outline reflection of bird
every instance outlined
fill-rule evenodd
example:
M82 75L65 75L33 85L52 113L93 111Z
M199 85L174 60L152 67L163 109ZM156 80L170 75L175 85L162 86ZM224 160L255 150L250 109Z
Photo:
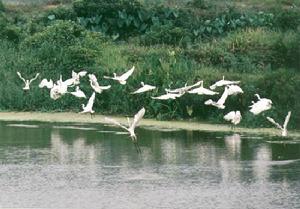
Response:
M228 93L229 97L231 95L236 95L242 93L240 94L244 93L242 89L237 85L228 85Z
M152 99L161 100L166 100L171 99L173 100L177 98L177 97L181 97L183 94L168 93L160 96L155 97L151 97Z
M132 141L136 142L137 140L137 139L136 135L134 131L136 127L140 121L143 117L145 113L145 108L143 108L139 110L137 114L135 114L134 118L132 123L130 123L129 118L127 118L128 120L128 127L127 127L123 125L117 121L111 118L107 118L106 116L105 120L110 123L120 127L126 130L129 134L132 140Z
M89 99L87 104L86 107L83 103L82 106L83 111L79 112L82 113L90 113L92 118L92 114L96 111L93 110L93 106L95 99L95 92L93 92L93 93Z
M271 122L273 124L279 129L282 131L281 134L281 135L285 137L286 136L288 135L287 126L290 119L291 113L291 111L289 111L285 119L283 126L279 125L281 124L276 123L274 119L269 117L267 117L267 120Z
M40 82L39 87L40 88L44 88L45 87L49 89L53 88L54 83L53 82L51 78L49 81L46 79L44 79Z
M71 92L69 93L75 96L75 97L82 98L86 98L86 96L82 90L81 91L79 86L76 86L76 91L75 92Z
M233 125L235 125L239 124L242 118L240 111L232 111L228 113L224 116L224 118L226 121L230 121Z
M22 81L24 82L25 86L24 85L23 90L30 90L30 85L33 81L37 79L39 75L39 73L37 73L35 77L29 80L25 80L22 76L20 72L17 72L17 74Z
M272 101L269 99L263 98L259 98L261 97L257 94L254 95L258 98L258 100L255 104L252 100L252 105L248 106L251 108L250 111L251 112L255 115L257 115L264 111L271 109L272 105Z
M219 87L227 85L236 84L240 83L240 81L233 81L225 80L223 75L223 79L219 81L218 81L214 84L210 86L210 89L214 90L216 87Z
M100 86L95 75L93 74L89 74L88 77L89 77L90 85L95 92L101 94L103 91L104 90L110 89L111 87L111 85L104 86Z
M188 106L187 104L186 109L188 114L190 117L193 113L193 106Z
M151 85L145 84L143 83L145 82L141 82L142 87L141 87L135 91L130 94L137 94L142 93L153 90L157 87Z
M187 82L184 87L179 88L175 89L166 89L164 90L168 93L177 94L182 94L182 95L184 94L191 89L202 84L203 82L204 81L199 81L194 84L189 86L187 86Z
M205 95L211 95L220 94L217 92L215 92L203 87L203 80L200 85L200 87L189 90L188 93L192 94Z
M113 73L114 77L104 76L105 79L110 79L118 81L121 85L125 85L127 81L127 79L131 76L135 69L135 66L133 66L130 70L123 74L119 76L116 75L116 73Z
M219 109L224 109L225 107L225 105L224 104L228 96L228 87L226 86L224 91L220 99L216 102L215 102L210 99L204 102L206 103L203 104L207 105L211 105L217 107Z

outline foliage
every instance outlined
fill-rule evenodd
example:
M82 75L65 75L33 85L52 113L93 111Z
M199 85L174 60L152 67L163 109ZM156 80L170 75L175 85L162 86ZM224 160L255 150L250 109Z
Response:
M247 29L230 34L224 38L207 43L199 43L193 48L185 50L186 55L205 65L213 65L224 68L233 70L237 70L240 72L255 72L259 70L274 69L283 66L287 66L297 68L297 62L299 55L299 47L298 34L294 32L284 33L260 29Z
M2 1L0 1L0 12L1 12L5 11L5 7Z

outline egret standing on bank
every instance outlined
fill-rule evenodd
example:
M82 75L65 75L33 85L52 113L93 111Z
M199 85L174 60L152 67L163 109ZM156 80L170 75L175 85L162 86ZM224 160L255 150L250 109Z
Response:
M235 125L239 124L242 118L240 111L232 111L228 113L224 116L224 118L226 121L230 121L233 125Z

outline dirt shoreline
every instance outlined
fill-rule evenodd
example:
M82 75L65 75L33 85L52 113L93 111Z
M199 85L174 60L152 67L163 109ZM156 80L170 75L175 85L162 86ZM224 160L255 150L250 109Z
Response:
M105 115L96 115L91 119L90 115L84 115L72 112L50 112L44 113L46 112L0 112L0 121L29 121L52 122L79 123L89 123L96 124L96 123L105 124L106 123L104 119ZM167 129L173 129L196 130L202 131L223 132L232 132L232 131L229 125L219 124L210 124L201 122L189 121L157 121L153 119L143 119L140 124L140 126L153 126L158 128ZM234 132L257 134L279 135L280 131L276 129L272 128L257 128L253 129L249 128L241 128L237 127ZM127 118L119 116L113 116L111 117L117 119L121 122L127 123ZM289 136L300 137L300 131L290 131Z

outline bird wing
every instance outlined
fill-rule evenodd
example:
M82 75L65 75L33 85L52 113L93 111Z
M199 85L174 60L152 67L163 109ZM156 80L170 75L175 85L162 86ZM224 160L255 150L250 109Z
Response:
M124 81L128 79L129 77L130 76L131 76L135 69L135 66L133 66L130 70L120 76L119 79Z
M218 104L223 105L225 102L228 96L228 87L225 87L225 89L221 97L217 102Z
M95 92L93 92L93 93L89 99L86 107L88 109L92 109L95 99Z
M133 128L134 129L138 124L143 117L145 113L145 109L143 106L143 108L139 110L137 114L135 114L132 124L131 124L130 128Z
M232 111L228 113L224 116L224 118L226 121L230 121L234 119L235 115L235 113L236 112Z
M40 74L41 73L37 73L35 77L30 80L29 83L30 83L37 79Z
M107 117L103 118L106 119L104 120L111 124L118 126L128 131L128 128L123 125L119 122L111 118Z
M81 71L77 74L81 77L84 77L87 73L87 71Z
M115 78L114 77L106 76L102 76L106 79L111 79L115 80Z
M281 125L275 122L273 118L269 117L266 117L268 121L275 125L276 127L282 130L283 129Z
M26 81L22 76L20 72L17 72L17 74L21 80L25 83L26 83Z
M283 125L283 128L286 129L291 116L291 111L289 111L285 119L285 121Z
M74 79L72 78L68 79L62 83L66 84L64 85L70 86L74 84Z

